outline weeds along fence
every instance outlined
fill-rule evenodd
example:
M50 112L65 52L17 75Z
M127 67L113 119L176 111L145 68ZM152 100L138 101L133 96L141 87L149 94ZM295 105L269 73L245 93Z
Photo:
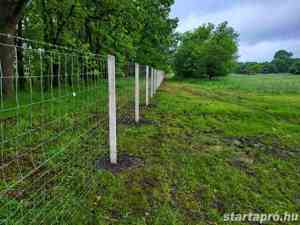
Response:
M113 56L100 55L12 36L0 33L0 133L1 139L0 150L0 224L83 224L93 216L86 201L93 191L95 179L95 160L100 156L109 152L111 163L117 163L117 131L122 132L118 128L121 123L129 125L140 122L140 114L149 104L151 99L163 81L164 73L144 65L120 62ZM79 222L85 218L85 222Z

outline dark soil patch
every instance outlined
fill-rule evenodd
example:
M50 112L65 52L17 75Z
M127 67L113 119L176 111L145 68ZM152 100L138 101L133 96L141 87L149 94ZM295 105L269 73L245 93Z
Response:
M235 158L237 159L234 159L230 161L230 165L232 165L232 166L237 168L242 171L244 171L247 175L252 176L256 176L256 174L254 170L249 166L252 164L242 159Z
M286 159L300 154L300 150L298 149L293 149L280 145L277 140L274 140L272 144L267 144L263 141L263 137L227 137L223 140L227 143L241 149L248 148L252 148L257 149L263 151L268 154L270 154L283 159Z
M124 116L124 117L117 119L117 123L119 123L125 125L131 125L135 126L134 125L138 126L143 125L158 125L158 122L151 120L141 118L139 122L138 123L134 120L136 119L129 116Z
M158 106L158 104L156 103L150 103L148 106L148 108L157 108Z
M5 118L0 118L0 123L6 125L15 125L17 122L17 118L13 117L9 117Z
M261 148L265 147L265 144L262 143L260 137L227 137L223 139L225 140L224 141L229 144L233 145L240 148L251 147L257 148Z
M157 125L160 124L156 121L147 119L140 119L139 123L136 123L136 125Z
M216 198L213 200L211 207L212 205L212 208L217 209L219 213L224 214L225 212L225 206L223 200Z
M126 116L118 117L117 120L117 124L130 125L132 125L136 123L134 118L130 115L124 115Z
M107 170L115 174L119 173L123 171L133 169L144 165L144 161L140 158L132 156L125 154L119 156L117 164L111 164L108 156L106 156L96 161L96 168L99 170Z

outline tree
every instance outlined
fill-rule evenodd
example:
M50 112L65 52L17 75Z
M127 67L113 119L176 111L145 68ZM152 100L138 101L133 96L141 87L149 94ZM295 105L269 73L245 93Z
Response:
M3 89L4 95L11 95L13 90L13 78L12 80L13 74L13 62L15 59L15 50L12 46L16 43L13 37L10 37L16 34L17 25L24 12L25 8L30 1L28 0L2 0L0 3L0 32L5 33L11 36L0 35L0 43L2 43L0 46L0 62L2 69Z
M297 61L292 65L290 69L290 73L300 75L300 60Z
M217 76L226 76L231 70L237 57L236 54L238 49L237 42L238 34L230 27L228 27L228 23L224 22L216 27L212 24L203 25L194 31L185 33L182 37L181 43L176 52L174 66L177 75L183 77L190 77L199 78L204 77L211 79Z
M143 18L143 26L141 32L141 36L137 45L141 47L137 49L137 60L144 64L151 65L164 70L168 70L165 62L169 61L172 49L170 47L175 45L176 41L176 37L174 34L175 29L177 26L178 20L169 18L171 7L175 0L141 0L141 6Z
M273 65L275 66L278 73L285 73L289 72L289 69L292 64L292 58L293 54L285 50L280 50L275 53L274 58L272 62Z
M254 62L247 62L243 63L238 63L235 68L234 72L240 74L252 75L256 74L261 73L265 64Z
M259 71L263 74L268 74L277 73L277 70L275 65L269 62L264 62L266 63L262 63L261 67L261 71Z
M280 50L276 52L274 56L274 59L290 59L293 55L294 54L285 50Z

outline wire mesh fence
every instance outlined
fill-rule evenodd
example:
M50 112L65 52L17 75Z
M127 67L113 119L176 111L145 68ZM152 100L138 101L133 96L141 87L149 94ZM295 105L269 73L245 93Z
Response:
M135 64L133 63L127 63L126 67L128 70L126 75L119 69L117 69L116 74L117 79L116 80L117 108L117 122L123 124L129 124L133 122L134 120L134 114L135 94L134 90L135 86ZM116 65L120 64L117 60ZM117 68L120 68L120 66L117 66Z
M0 49L2 53L0 64L0 135L1 139L0 174L1 179L0 188L0 224L60 224L65 223L69 224L78 223L82 217L80 213L84 212L92 218L92 213L87 204L80 204L84 201L88 201L89 196L93 190L93 183L96 179L94 162L96 158L108 152L109 144L109 119L108 61L107 56L93 54L82 51L21 38L0 34ZM125 64L116 61L116 88L117 124L130 124L136 121L137 110L136 106L137 94L136 90L137 84L136 76L138 72L138 95L139 99L138 110L143 110L146 105L146 92L158 87L163 80L163 72L156 71L157 83L149 82L146 86L146 76L148 67L132 63ZM122 69L127 68L126 74Z

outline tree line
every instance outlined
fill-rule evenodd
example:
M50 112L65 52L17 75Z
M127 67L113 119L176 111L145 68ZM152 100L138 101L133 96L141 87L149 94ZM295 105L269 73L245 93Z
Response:
M272 61L270 62L265 62L261 63L255 62L246 62L242 63L242 62L236 64L234 68L234 72L240 74L266 74L281 73L285 73L300 74L300 59L298 58L293 58L293 53L289 52L285 50L280 50L275 53L275 54Z
M113 54L118 58L118 62L125 64L133 60L162 70L170 70L169 66L171 47L176 45L176 39L174 33L178 22L177 18L170 18L170 9L175 0L59 0L8 0L0 2L0 32L46 42L55 45L62 45L77 49L81 49L98 54ZM12 62L15 58L15 50L0 44L0 62L2 66L3 72L7 76L13 76L13 64ZM4 79L4 93L9 95L13 90L12 79ZM18 40L1 36L0 43L15 45ZM22 52L18 52L19 63L22 63ZM121 70L126 74L126 65Z

